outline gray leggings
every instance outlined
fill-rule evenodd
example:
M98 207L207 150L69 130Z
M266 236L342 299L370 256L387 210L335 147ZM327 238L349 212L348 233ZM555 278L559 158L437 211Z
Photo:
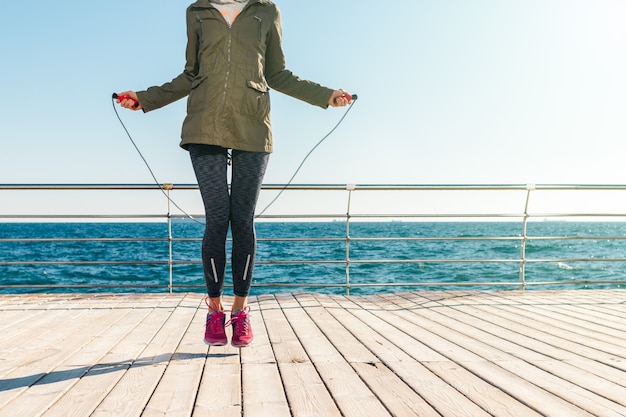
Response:
M254 224L254 213L261 186L269 158L267 153L232 150L232 172L231 189L229 194L227 171L229 160L227 149L216 146L193 144L188 147L205 208L206 224L202 245L202 259L208 295L213 298L221 296L223 292L226 263L226 242L228 230L230 224L232 236L232 267L234 295L245 297L249 295L256 251L256 238Z

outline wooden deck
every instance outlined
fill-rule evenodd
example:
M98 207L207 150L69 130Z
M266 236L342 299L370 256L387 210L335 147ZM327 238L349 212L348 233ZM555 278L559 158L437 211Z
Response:
M229 347L208 348L201 342L206 309L201 294L150 294L0 295L0 417L210 416L319 416L323 417L434 416L557 416L626 416L626 290L595 290L591 291L423 292L354 297L302 294L281 294L253 298L252 322L256 340L252 347L240 350Z

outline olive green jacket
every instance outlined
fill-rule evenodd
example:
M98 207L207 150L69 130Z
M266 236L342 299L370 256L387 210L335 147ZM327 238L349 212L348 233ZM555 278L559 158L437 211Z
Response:
M282 34L280 12L276 5L268 0L250 0L230 28L217 9L212 6L208 0L199 0L188 7L186 14L188 38L184 71L170 82L136 93L145 112L157 109L188 95L187 115L183 123L180 145L184 148L189 144L197 143L221 146L225 148L259 152L272 152L273 144L270 117L269 87L322 108L327 108L333 90L313 82L301 79L285 68L285 58L282 47Z

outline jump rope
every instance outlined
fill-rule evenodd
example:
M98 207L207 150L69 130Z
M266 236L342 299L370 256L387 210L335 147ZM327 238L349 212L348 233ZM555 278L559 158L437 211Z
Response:
M203 225L205 224L199 221L179 206L169 195L157 179L149 164L132 137L117 111L116 101L131 100L135 102L133 107L138 107L139 103L127 95L119 95L113 92L112 97L112 102L114 111L127 136L140 156L156 184L167 199L182 213L190 219L199 224ZM316 143L302 160L300 164L288 182L279 192L271 202L266 205L264 209L254 216L257 217L261 216L277 201L282 194L290 185L308 158L342 123L352 108L358 97L356 94L351 95L346 93L342 97L346 98L350 103L347 109L334 127L321 139Z

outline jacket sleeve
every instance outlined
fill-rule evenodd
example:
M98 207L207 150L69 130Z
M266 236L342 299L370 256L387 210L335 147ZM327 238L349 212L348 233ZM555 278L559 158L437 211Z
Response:
M282 34L281 17L279 9L276 6L276 16L269 33L267 43L264 74L269 86L274 89L283 93L311 104L324 108L328 108L328 102L334 90L311 81L301 79L286 68L285 58L282 46Z
M160 86L154 86L150 87L146 90L137 92L138 99L142 106L144 112L148 112L163 107L188 95L190 91L193 80L198 72L197 52L198 44L198 36L195 23L195 18L188 8L186 15L187 25L186 65L183 72L171 81Z

